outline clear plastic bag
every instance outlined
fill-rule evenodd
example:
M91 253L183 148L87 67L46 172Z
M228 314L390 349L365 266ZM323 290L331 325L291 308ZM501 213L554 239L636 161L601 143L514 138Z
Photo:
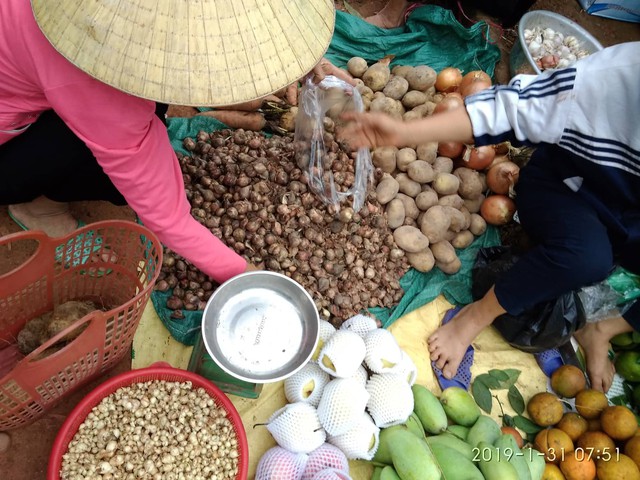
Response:
M369 148L360 148L357 153L352 172L343 170L351 160L346 153L342 153L333 145L335 128L341 123L340 116L345 111L365 111L362 99L356 88L344 81L332 76L328 76L317 85L310 77L303 86L300 97L294 137L296 148L296 162L300 168L306 169L308 176L308 185L326 204L334 206L338 210L345 199L352 197L352 209L358 212L364 204L368 186L373 178L373 167ZM335 178L340 173L341 182Z
M578 291L578 295L584 307L586 316L587 322L597 322L609 318L623 315L640 297L640 276L634 274L621 267L617 267L611 275L606 279L598 283L583 287Z

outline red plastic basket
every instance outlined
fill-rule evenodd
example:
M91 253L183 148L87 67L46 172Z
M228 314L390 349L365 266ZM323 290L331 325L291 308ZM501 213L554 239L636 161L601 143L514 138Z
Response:
M13 349L18 334L28 321L69 300L91 300L105 306L108 311L94 311L77 321L18 362L10 371L0 378L0 431L21 427L36 420L68 394L112 368L129 352L133 337L160 270L162 259L162 247L156 236L148 229L133 222L123 221L104 221L91 224L77 230L68 236L53 239L38 231L21 232L0 238L0 247L20 241L35 240L38 244L36 251L29 259L17 268L0 276L0 345L8 345ZM75 339L60 350L40 359L42 353L58 341L81 327L86 327Z
M69 444L90 411L105 398L120 388L136 383L157 380L172 382L191 382L194 388L202 388L211 396L218 406L226 411L236 433L238 450L238 471L237 480L246 480L248 472L248 460L249 454L248 443L241 417L230 399L214 384L203 377L194 373L169 367L168 364L155 364L150 367L123 373L103 383L86 396L74 409L69 415L57 435L50 455L47 474L47 480L59 480L62 463L62 457L67 450Z

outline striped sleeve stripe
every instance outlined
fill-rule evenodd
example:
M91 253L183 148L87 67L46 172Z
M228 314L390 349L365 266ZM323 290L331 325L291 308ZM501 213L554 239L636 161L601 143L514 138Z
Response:
M560 140L559 145L577 155L581 156L586 160L600 165L619 169L640 177L640 166L634 158L624 149L616 148L611 142L594 139L596 144L589 142L584 142L577 138L569 136L565 136Z

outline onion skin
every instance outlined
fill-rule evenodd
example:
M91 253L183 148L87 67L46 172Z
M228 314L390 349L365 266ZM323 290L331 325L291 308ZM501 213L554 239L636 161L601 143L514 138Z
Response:
M460 70L454 67L447 67L438 73L436 78L435 87L438 92L447 93L453 92L457 91L462 80L462 74Z
M518 182L520 167L514 163L509 161L505 161L490 168L487 173L487 187L493 192L497 194L507 195L512 187Z
M465 147L464 143L456 142L440 142L438 145L438 154L442 156L454 159L461 155Z
M480 214L488 224L499 226L504 225L512 221L514 215L516 210L516 204L512 199L505 195L494 194L487 197L483 202L480 209Z
M500 154L496 149L496 156L495 154L493 161L488 165L487 170L491 169L494 166L500 163L506 162L511 160L507 154Z
M462 160L463 160L462 164L466 167L475 170L484 170L492 163L495 157L495 149L493 145L488 145L479 147L471 146L467 146Z

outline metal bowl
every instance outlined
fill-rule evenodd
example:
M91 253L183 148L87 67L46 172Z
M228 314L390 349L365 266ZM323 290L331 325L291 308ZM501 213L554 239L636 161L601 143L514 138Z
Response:
M210 298L203 313L202 334L204 346L214 362L230 375L246 382L257 383L275 382L291 376L305 365L314 353L319 338L319 315L313 300L307 291L298 283L284 275L265 271L254 271L236 276L221 285Z
M536 64L528 50L524 35L525 29L532 29L538 26L549 28L562 33L566 36L569 35L575 36L581 44L581 48L585 50L591 54L604 48L591 34L582 27L573 21L559 14L544 10L532 10L523 15L518 24L518 37L512 48L510 55L510 72L512 77L518 74L539 74L542 72Z

